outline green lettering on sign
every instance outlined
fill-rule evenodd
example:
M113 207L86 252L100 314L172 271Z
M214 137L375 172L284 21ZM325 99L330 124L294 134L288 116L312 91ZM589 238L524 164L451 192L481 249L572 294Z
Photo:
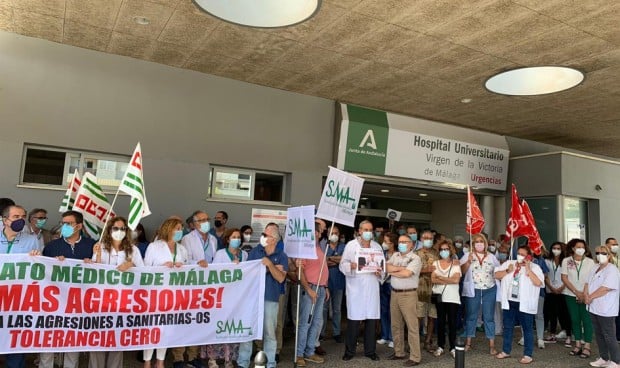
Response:
M349 171L381 175L385 174L389 127L386 112L359 107L347 104L348 120L349 120L345 158L344 170Z
M356 205L356 199L350 196L350 188L345 186L341 187L339 183L335 182L334 180L330 180L327 184L327 190L325 194L327 198L335 197L338 204L343 204L348 207L350 206L353 210ZM350 205L350 201L352 204Z
M301 224L302 220L298 218L296 219L290 219L287 227L288 231L288 236L296 236L299 238L303 238L310 234L313 241L315 236L312 234L313 230L307 227L306 219L303 219L303 224Z

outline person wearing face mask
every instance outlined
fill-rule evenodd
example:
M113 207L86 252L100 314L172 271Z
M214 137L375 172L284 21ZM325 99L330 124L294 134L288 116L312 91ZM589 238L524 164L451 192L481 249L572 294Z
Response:
M414 251L416 251L423 248L422 241L419 240L418 232L415 226L413 225L408 225L406 229L406 233L410 238L412 241L414 245Z
M504 330L502 352L496 355L496 359L505 359L509 357L512 349L512 340L515 322L519 321L524 335L524 354L518 363L529 364L533 361L533 357L534 328L533 324L538 305L539 289L544 287L544 276L540 267L532 261L532 250L526 245L521 245L517 251L517 259L506 262L495 269L495 277L501 281L501 287Z
M390 313L391 278L387 273L380 288L380 313L381 333L380 338L376 343L383 345L388 343L388 347L393 348L394 344L392 339L392 335ZM384 256L387 261L394 253L396 244L398 237L395 233L386 233L383 237L382 247L384 251Z
M89 260L93 258L93 248L95 244L95 240L86 237L82 237L81 234L83 227L83 215L75 211L67 211L62 214L61 238L52 241L44 247L42 254L47 257L54 257L62 262L65 258L84 260ZM64 368L75 368L78 364L79 356L79 352L65 352L63 362ZM41 353L39 368L53 368L54 364L54 353Z
M496 243L494 239L489 239L487 251L493 254L495 254L497 249L496 248Z
M47 222L47 210L40 208L35 208L29 212L28 217L28 223L25 229L31 234L37 237L39 244L39 249L41 252L45 244L49 243L52 239L52 235L50 231L44 228Z
M392 360L403 360L407 358L405 354L404 324L407 324L407 335L409 346L409 358L405 361L404 366L417 366L421 361L419 326L417 316L417 292L422 264L420 258L414 251L414 243L408 235L400 235L398 239L398 251L391 256L387 263L387 271L392 279L392 290L390 303L391 313L391 327L394 334L394 353L387 359Z
M537 312L535 318L536 333L537 341L537 345L539 349L545 349L544 334L545 325L544 322L544 303L546 292L545 288L543 287L539 289L538 307ZM534 255L532 262L538 265L541 269L543 273L544 278L546 279L549 273L549 269L543 257L547 252L544 247L541 250L541 255L538 256ZM524 338L523 337L518 341L519 346L524 344Z
M211 228L210 223L210 217L206 212L198 210L192 214L194 229L189 233L183 237L181 242L188 252L189 257L189 261L194 263L200 260L205 260L209 263L212 262L215 255L218 249L218 241L215 236L210 233Z
M620 275L616 267L611 263L613 256L610 248L606 246L599 246L594 249L598 265L592 269L584 286L584 303L589 306L589 311L593 326L599 352L599 358L595 361L590 363L590 366L597 367L610 367L615 368L620 366L620 349L615 338L616 329L615 320L620 305L619 301Z
M433 293L441 296L436 305L438 320L438 341L437 348L433 354L437 357L441 356L444 352L446 331L445 330L447 318L448 332L448 338L450 353L453 358L455 357L456 323L457 314L460 303L459 284L461 273L460 265L454 265L453 258L456 251L449 241L444 240L437 243L440 259L434 262L434 270L431 274L431 280L433 284Z
M563 259L561 266L562 281L565 286L562 293L564 294L571 321L572 331L575 338L575 347L570 351L569 355L587 358L591 355L590 345L592 341L592 327L591 320L584 301L584 287L588 276L591 270L594 266L594 261L589 257L590 253L586 242L582 239L571 239L567 244L567 249L570 255Z
M456 237L455 235L453 239L454 243L454 246L456 250L456 256L460 259L463 255L464 240L462 236L458 235Z
M358 230L360 237L350 241L346 246L340 262L339 269L346 277L347 313L347 326L344 356L343 360L347 361L352 359L355 355L360 322L365 321L364 336L364 355L374 361L378 361L380 359L376 352L375 330L376 322L380 317L380 283L381 273L357 273L358 264L355 257L358 249L363 248L371 248L377 251L382 251L382 246L373 241L373 224L369 221L365 220L360 223Z
M276 333L278 310L278 303L281 293L281 286L285 281L288 268L288 256L277 248L277 244L280 239L279 226L274 223L269 223L265 228L260 238L260 245L255 247L248 255L248 260L261 260L266 267L267 273L265 281L265 296L263 326L263 349L267 356L268 361L267 368L276 368L276 358L277 340ZM238 366L242 368L249 368L252 351L252 341L241 343L239 350ZM256 336L258 340L262 336Z
M565 257L565 251L566 245L561 242L554 242L551 246L551 251L547 256L545 261L550 271L545 278L546 290L546 294L544 304L544 314L545 318L548 322L550 335L545 339L545 343L554 343L561 338L566 338L565 344L572 348L571 339L572 330L565 299L563 293L565 286L562 280L562 263ZM558 334L558 320L563 330Z
M610 250L612 254L612 263L620 270L620 260L619 247L618 242L616 238L611 237L606 239L605 244ZM620 311L615 321L616 325L616 339L620 344Z
M415 252L420 257L422 264L422 270L420 271L419 284L417 294L418 298L417 313L421 325L426 317L426 336L424 345L427 351L432 353L436 351L436 347L433 346L432 339L434 327L434 322L437 317L437 313L436 306L431 301L432 287L431 274L435 269L433 263L439 259L438 253L433 247L433 233L429 230L425 230L421 236L423 247Z
M399 236L407 234L406 228L404 224L399 224L396 232Z
M37 237L26 232L22 232L26 223L26 212L23 207L15 205L8 205L2 212L2 223L3 227L0 232L0 254L22 254L27 253L34 256L40 254L38 241ZM26 363L25 361L26 353L19 353L17 354L8 354L4 356L5 364L7 368L26 368Z
M247 225L243 225L240 230L242 234L242 242L241 249L247 252L249 252L253 247L251 243L252 233L253 235L253 230L251 226Z
M324 305L323 316L323 327L321 335L325 335L327 323L328 312L330 307L332 311L332 328L334 340L338 343L342 343L341 330L341 311L342 299L344 294L345 284L345 278L338 268L346 245L340 241L340 230L338 226L333 226L329 240L328 248L326 248L327 264L329 274L328 281L328 287L330 298Z
M207 262L203 259L196 262L191 262L187 250L181 243L183 236L183 223L179 218L171 217L163 222L158 231L158 239L149 245L147 249L144 261L146 267L158 266L175 267L180 267L186 264L196 263L202 267L207 267ZM171 348L174 359L173 368L184 367L184 357L185 347ZM202 368L203 366L198 356L198 349L196 346L187 348L187 353L190 363L197 367ZM167 348L158 348L156 351L156 368L163 368ZM143 355L145 360L144 367L150 368L154 349L145 349Z
M144 227L140 222L134 231L131 232L132 242L139 250L143 260L144 259L149 242L148 242Z
M226 248L218 250L213 260L213 263L237 264L247 260L248 254L240 248L242 243L242 231L236 228L226 229L226 231L223 236L223 240ZM208 368L218 368L217 359L223 359L225 363L224 368L234 368L234 361L238 360L239 347L239 343L229 343L225 344L215 344L206 346L206 351L209 359Z
M131 231L128 227L126 219L121 217L114 217L108 221L105 232L100 241L94 245L93 250L94 257L91 262L113 265L120 271L124 272L133 267L144 267L143 259L137 247L131 244ZM90 351L88 368L123 368L123 351Z
M494 255L487 252L487 241L485 236L481 234L476 234L472 236L473 248L471 252L464 254L460 261L462 273L464 274L463 289L462 294L464 298L466 312L465 323L466 351L471 350L471 340L475 335L477 318L481 307L482 313L485 335L489 342L489 351L492 356L497 354L494 343L495 329L494 312L497 288L495 282L495 268L499 266L499 263Z
M228 216L227 212L223 211L219 211L215 213L214 222L214 228L211 228L209 232L217 239L217 250L225 248L225 246L222 239L223 235L226 230L226 225L228 220Z

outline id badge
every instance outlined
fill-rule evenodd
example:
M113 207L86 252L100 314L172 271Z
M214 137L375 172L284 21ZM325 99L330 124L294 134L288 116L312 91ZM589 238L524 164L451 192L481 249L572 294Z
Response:
M519 296L519 282L515 280L515 281L512 282L511 294L511 298L513 298L517 299Z

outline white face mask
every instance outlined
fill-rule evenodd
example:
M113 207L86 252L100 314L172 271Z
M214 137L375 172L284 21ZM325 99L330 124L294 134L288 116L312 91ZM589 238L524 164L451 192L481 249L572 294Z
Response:
M462 248L463 244L460 242L456 242L455 245L455 247L459 249Z
M382 246L383 250L387 250L386 251L389 249L389 245L384 242L383 241Z
M583 256L585 253L585 248L576 248L575 250L575 254L578 256Z
M251 238L251 235L249 234L243 234L244 243L245 242L250 242Z
M618 253L619 246L618 245L614 245L612 246L611 247L611 251L614 253Z
M552 252L554 256L559 256L561 254L561 250L559 249L552 249Z
M466 247L467 248L463 248L463 253L465 254L469 253L470 249Z
M597 259L600 264L604 264L608 263L608 255L599 254L598 256L597 254Z
M136 240L138 238L138 234L139 235L137 231L133 231L132 230L131 235L132 240Z
M339 239L339 236L335 234L331 234L333 235L330 235L329 240L331 243L337 243Z
M488 251L492 253L494 253L496 249L495 246L490 245L488 248Z
M518 263L522 263L524 261L525 257L525 256L518 254L517 257L517 261Z
M126 234L126 232L121 230L119 230L111 232L111 236L113 240L120 241L124 239Z
M261 246L265 247L268 245L267 241L268 243L268 238L264 236L261 236L260 240L260 244Z

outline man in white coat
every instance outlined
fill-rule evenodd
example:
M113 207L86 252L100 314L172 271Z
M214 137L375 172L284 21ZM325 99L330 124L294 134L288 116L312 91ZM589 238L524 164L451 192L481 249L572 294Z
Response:
M371 248L381 253L383 247L373 240L373 224L369 221L362 221L359 226L359 237L351 241L347 244L343 253L339 267L346 279L347 311L347 325L344 360L348 361L355 355L358 332L361 320L365 322L364 345L364 355L374 361L378 361L379 357L376 353L375 328L376 322L380 317L380 272L372 273L357 273L357 267L356 252L361 248Z
M189 258L188 264L194 264L201 260L205 260L211 264L217 250L217 240L215 236L210 233L210 218L208 214L203 211L197 210L191 216L194 229L183 237L181 243L187 249Z

